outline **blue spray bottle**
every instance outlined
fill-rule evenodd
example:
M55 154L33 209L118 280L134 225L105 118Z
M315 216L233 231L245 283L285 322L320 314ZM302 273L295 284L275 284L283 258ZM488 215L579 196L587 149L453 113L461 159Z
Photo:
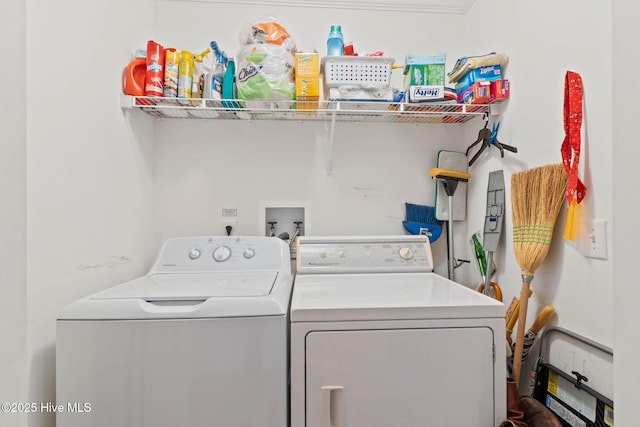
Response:
M208 74L205 83L205 98L216 99L222 99L223 81L226 71L228 58L225 52L221 51L216 41L211 41L210 46L216 58L213 70Z

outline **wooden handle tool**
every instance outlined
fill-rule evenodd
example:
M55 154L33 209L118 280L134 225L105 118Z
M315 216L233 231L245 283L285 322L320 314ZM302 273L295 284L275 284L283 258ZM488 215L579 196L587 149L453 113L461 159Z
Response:
M530 331L536 334L543 328L550 318L554 315L555 311L554 306L548 305L541 309L539 313L534 322L530 328Z
M547 305L541 309L533 324L527 332L524 337L523 343L522 358L523 363L527 358L531 348L535 341L536 337L538 333L544 326L553 315L554 315L555 311L553 306ZM515 355L515 348L513 348L513 352Z
M511 346L512 341L511 334L512 336L513 329L518 319L519 315L520 301L518 298L514 297L507 311L506 320L506 337L507 341ZM533 290L529 287L529 298L533 294Z
M508 307L505 315L506 329L506 335L508 342L515 323L515 318L517 318L517 310L519 302L518 297L513 297Z

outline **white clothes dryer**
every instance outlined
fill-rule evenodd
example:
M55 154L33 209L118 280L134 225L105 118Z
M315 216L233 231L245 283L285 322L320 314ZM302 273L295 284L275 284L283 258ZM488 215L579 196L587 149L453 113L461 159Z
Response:
M166 242L149 274L74 302L64 309L57 320L56 367L57 403L65 408L57 414L57 427L173 427L177 426L282 427L288 424L288 312L293 281L289 248L281 239L261 237L191 237L171 239Z
M506 376L504 307L502 303L433 273L431 251L425 236L374 236L370 237L300 237L297 250L297 272L291 304L291 427L350 426L385 427L437 426L442 427L487 427L497 425L506 418Z

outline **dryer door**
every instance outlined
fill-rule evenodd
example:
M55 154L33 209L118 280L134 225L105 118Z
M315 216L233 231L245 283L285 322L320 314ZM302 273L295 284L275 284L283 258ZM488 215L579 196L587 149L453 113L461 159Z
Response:
M306 427L347 426L387 427L444 426L495 426L494 336L490 328L484 327L458 328L318 331L308 334L306 341Z

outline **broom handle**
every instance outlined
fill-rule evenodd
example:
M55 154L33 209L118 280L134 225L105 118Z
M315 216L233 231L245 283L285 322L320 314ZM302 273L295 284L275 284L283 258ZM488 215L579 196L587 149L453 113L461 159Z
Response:
M508 310L505 317L506 319L506 335L507 341L511 346L512 342L511 335L512 335L513 329L518 319L519 315L520 303L518 299L514 297L512 303L513 307L508 307L512 310ZM534 292L530 289L528 295L529 299Z
M454 280L454 275L455 261L454 252L453 229L453 195L448 195L448 213L449 215L447 227L448 249L448 277L450 280Z
M530 282L526 280L523 280L519 302L520 303L516 337L516 343L514 351L513 377L516 385L519 385L521 366L522 368L522 358L527 312L530 287Z

